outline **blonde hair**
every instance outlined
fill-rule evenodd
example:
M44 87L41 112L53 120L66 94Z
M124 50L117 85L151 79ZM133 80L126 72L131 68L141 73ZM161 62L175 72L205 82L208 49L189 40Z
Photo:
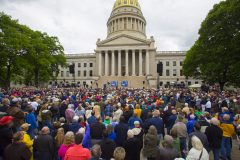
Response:
M194 136L192 138L192 144L193 148L194 148L201 151L203 149L203 145L201 141L198 137Z
M121 147L117 147L114 151L113 155L115 159L116 160L124 160L126 154L125 149Z
M64 129L63 128L59 128L55 137L56 145L58 148L62 143L63 145L64 139Z
M74 133L70 131L68 132L67 132L64 138L64 140L63 144L66 146L68 146L72 144L73 142L74 144L74 140L75 136L74 138Z

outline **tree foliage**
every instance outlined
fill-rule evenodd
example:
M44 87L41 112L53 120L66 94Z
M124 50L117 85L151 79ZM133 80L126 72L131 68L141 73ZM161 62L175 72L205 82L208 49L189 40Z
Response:
M56 77L59 72L59 66L66 66L66 60L64 56L64 50L57 37L52 37L48 35L39 31L33 31L28 27L24 25L19 24L17 20L14 20L9 16L3 13L0 13L0 85L4 87L10 87L10 81L23 81L27 84L33 82L37 87L39 84L39 82L45 82Z
M187 76L191 76L195 78L200 78L211 84L214 83L219 83L222 90L226 83L233 85L240 85L240 71L239 73L240 66L240 0L227 0L219 3L214 6L214 7L209 13L206 18L202 23L199 32L199 37L195 43L192 47L188 52L183 66L184 74Z

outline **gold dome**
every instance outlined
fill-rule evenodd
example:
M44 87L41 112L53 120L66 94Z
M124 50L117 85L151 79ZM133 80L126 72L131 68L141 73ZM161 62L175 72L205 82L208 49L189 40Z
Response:
M113 9L120 8L118 7L130 6L135 7L140 9L140 6L138 0L116 0L115 4L114 5Z

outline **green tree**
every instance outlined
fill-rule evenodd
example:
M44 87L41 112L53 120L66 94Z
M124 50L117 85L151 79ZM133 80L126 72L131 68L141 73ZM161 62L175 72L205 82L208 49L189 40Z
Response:
M214 6L214 7L209 13L206 18L202 23L199 33L200 36L192 47L187 53L186 58L184 62L183 68L185 76L190 76L196 78L202 79L211 84L215 83L219 83L221 90L223 90L224 85L229 84L239 86L240 82L240 74L239 70L240 66L240 6L240 0L227 0L219 3Z
M0 15L0 82L1 86L2 86L6 88L10 87L11 78L16 75L20 75L21 73L21 69L24 62L22 58L23 55L27 52L25 49L28 44L30 44L27 37L25 33L29 29L25 26L21 25L19 25L17 20L12 20L11 17L1 12Z
M10 82L15 81L23 81L27 84L34 82L35 86L39 87L39 82L46 82L51 79L55 79L59 72L59 66L66 66L66 60L64 56L64 49L60 43L57 37L52 37L47 35L47 33L42 33L38 31L33 31L28 27L24 25L19 24L17 20L12 20L12 18L4 13L0 13L0 85L6 88L10 88Z

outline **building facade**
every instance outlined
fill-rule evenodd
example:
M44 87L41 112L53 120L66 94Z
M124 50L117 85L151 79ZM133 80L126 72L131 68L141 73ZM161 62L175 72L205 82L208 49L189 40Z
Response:
M146 20L141 10L138 0L116 0L111 14L107 23L107 38L102 40L98 39L96 45L95 53L83 54L66 55L67 62L74 64L75 70L75 74L70 74L68 68L61 68L57 80L58 84L65 83L71 83L93 85L91 86L98 85L98 87L102 87L106 84L111 84L119 86L123 85L122 82L127 82L127 87L134 88L156 88L158 81L157 64L162 61L163 67L163 72L159 79L159 85L162 86L170 85L174 83L185 83L189 85L192 84L201 83L200 81L188 79L183 75L182 69L182 65L186 55L186 52L182 51L158 51L156 50L154 37L148 38L146 34Z

